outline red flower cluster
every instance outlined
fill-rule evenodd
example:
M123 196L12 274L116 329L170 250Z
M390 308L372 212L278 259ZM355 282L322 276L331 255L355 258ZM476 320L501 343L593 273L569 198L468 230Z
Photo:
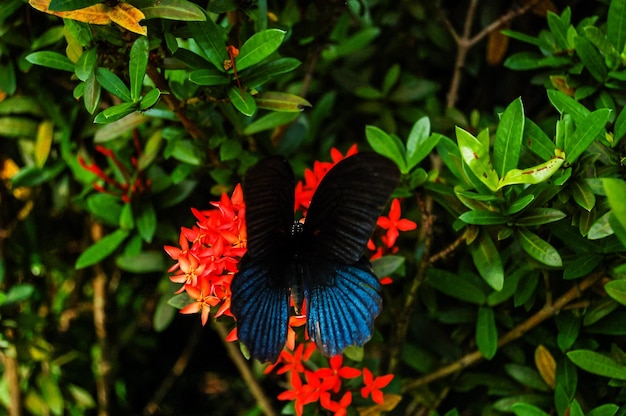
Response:
M117 170L119 175L124 180L120 181L106 173L95 163L87 163L81 155L78 156L78 163L85 169L93 173L107 185L115 190L108 189L103 185L96 183L92 185L97 192L112 194L120 197L124 203L129 203L134 195L144 192L150 185L150 180L145 178L140 170L137 157L133 156L130 161L131 169L119 160L113 150L97 145L94 149L111 161ZM135 134L135 146L137 150L137 154L140 154L140 150L138 137Z
M279 361L266 369L265 374L281 365L276 374L288 373L288 378L291 388L279 394L277 398L281 400L293 400L297 416L302 415L305 405L318 402L322 408L334 413L335 416L346 415L348 407L352 404L353 391L344 387L343 380L353 379L363 375L363 385L360 389L361 396L365 399L371 396L372 401L378 404L384 404L384 396L381 389L387 386L393 378L393 374L375 377L370 370L366 368L360 369L343 365L343 356L339 355L332 357L328 360L328 366L311 370L306 367L306 363L315 349L314 344L307 342L299 345L293 353L286 350L282 352Z

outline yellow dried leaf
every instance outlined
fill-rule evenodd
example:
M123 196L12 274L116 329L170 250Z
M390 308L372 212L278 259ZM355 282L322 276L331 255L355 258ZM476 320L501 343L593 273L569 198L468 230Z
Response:
M120 3L109 11L109 18L114 22L128 30L138 34L146 36L147 34L147 27L139 24L141 20L145 19L145 15L141 11L130 4L126 3Z
M402 397L401 395L393 394L384 394L384 402L380 405L376 405L368 407L358 407L357 410L360 416L377 416L382 414L393 410L398 404L401 401Z
M111 23L111 20L108 15L108 11L106 6L102 4L93 5L85 8L69 11L55 12L57 11L50 11L48 8L50 0L29 0L29 4L34 8L40 11L57 16L62 18L74 20L91 24L105 25Z
M63 32L67 43L66 50L66 54L69 59L74 63L76 63L83 52L83 47L79 42L65 26Z
M561 92L573 98L575 94L575 88L569 86L568 82L566 77L561 75L550 75L550 79L554 87Z
M556 385L555 375L556 369L556 363L553 357L547 348L540 344L536 349L534 354L535 364L541 376L548 386L554 389Z
M19 172L20 168L13 159L7 158L2 161L2 165L0 169L0 180L8 180L12 178L16 174Z
M35 149L34 153L35 163L38 168L42 168L44 166L50 152L54 131L54 123L50 120L45 120L40 123L38 127L36 138Z

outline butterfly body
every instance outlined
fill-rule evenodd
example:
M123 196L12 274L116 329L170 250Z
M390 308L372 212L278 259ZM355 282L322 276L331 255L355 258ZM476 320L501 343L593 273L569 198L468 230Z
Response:
M359 153L340 162L327 173L314 194L304 223L294 221L294 182L293 173L287 161L279 157L265 159L249 170L244 182L244 198L246 205L246 223L248 235L248 250L232 283L231 309L237 320L239 338L248 348L251 355L262 361L275 361L286 342L291 297L296 314L300 314L306 300L307 331L322 353L328 356L340 354L347 345L363 345L371 336L374 320L381 310L380 286L363 252L380 213L398 180L399 173L393 163L381 156L371 153Z

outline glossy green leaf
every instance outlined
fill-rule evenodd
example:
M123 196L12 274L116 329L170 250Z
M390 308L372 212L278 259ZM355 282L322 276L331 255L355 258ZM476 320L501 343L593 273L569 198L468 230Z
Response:
M493 147L493 162L496 173L500 177L504 177L506 173L513 169L517 168L522 146L525 119L524 114L524 110L521 98L518 98L509 104L501 116L496 132Z
M533 390L544 391L549 391L550 389L536 369L524 365L513 363L507 363L504 367L507 374L512 378L521 384Z
M612 211L616 218L622 226L622 228L626 229L626 200L623 195L626 195L626 183L622 180L614 178L604 178L603 181L604 189L606 193L608 201Z
M121 119L137 110L138 104L133 102L125 102L123 103L109 107L95 116L94 123L110 123Z
M299 112L303 111L305 107L311 107L311 104L305 99L296 95L282 92L266 91L258 94L254 97L257 107L278 112Z
M131 112L129 115L103 126L99 126L94 136L94 143L104 143L129 133L134 129L137 128L147 122L149 118L140 112ZM130 105L133 109L137 105L133 103L124 103Z
M613 378L620 380L626 380L626 367L612 358L594 351L589 350L579 349L567 353L567 357L577 366L590 373L606 377Z
M608 39L616 48L618 53L622 53L624 51L626 44L626 0L612 0L609 4L609 8L607 16L607 35Z
M562 352L569 350L577 339L580 332L581 324L581 320L579 317L568 311L564 311L555 317L555 322L558 330L557 339L557 343Z
M469 249L476 267L481 276L494 290L498 291L502 290L504 282L504 273L502 261L499 252L489 234L483 231L479 233L479 237L470 244Z
M120 198L112 195L100 193L96 193L88 197L86 201L88 210L97 218L106 224L112 226L116 226L119 224L122 207L122 204Z
M586 116L581 122L577 122L577 127L570 140L565 141L565 153L566 161L571 164L578 158L605 129L606 124L608 121L610 113L610 109L599 109Z
M204 54L215 67L221 71L223 68L224 62L228 56L226 48L226 35L222 28L217 25L212 19L208 18L204 21L200 22L188 22L188 27L192 36ZM240 68L237 62L238 69Z
M239 74L243 84L244 84L250 88L256 88L261 85L270 80L275 76L293 71L301 65L300 61L294 58L279 58L255 65L254 67L242 72Z
M596 240L604 238L614 234L614 231L610 222L610 219L613 214L609 211L593 222L586 235L589 240ZM595 216L591 217L595 219ZM595 214L595 210L593 213Z
M228 90L228 96L231 102L236 109L244 115L249 117L255 114L257 108L256 103L254 99L249 92L245 91L240 91L237 87L233 87Z
M11 178L11 184L13 187L26 186L36 186L52 180L66 168L65 164L61 161L57 161L52 164L48 163L47 165L40 169L33 165L22 168L20 171Z
M555 153L555 147L554 143L539 126L529 119L525 118L524 139L524 143L528 149L544 160L550 159Z
M214 69L208 68L201 69L195 70L189 73L188 79L195 84L200 85L208 86L215 85L226 85L231 82L230 78L225 74Z
M565 113L570 114L576 123L582 122L591 112L582 104L572 98L561 92L556 90L548 90L547 92L549 100L552 104L561 114Z
M279 29L268 29L261 32L258 32L251 36L241 47L239 51L239 54L235 59L237 70L241 71L264 60L277 50L280 46L286 34L286 31Z
M92 76L96 68L96 55L97 51L95 47L90 49L82 53L75 65L75 71L76 75L81 81L85 81L91 76Z
M611 403L607 403L594 408L587 412L585 416L613 416L618 413L619 407L615 404Z
M486 211L481 211L473 210L465 212L459 216L459 219L469 224L482 225L489 225L504 224L507 222L507 218L501 214L496 212Z
M485 358L489 360L495 356L497 349L498 334L496 325L494 312L492 308L482 306L479 307L476 324L476 332L475 339L478 349Z
M244 134L248 135L252 135L260 132L273 129L279 126L293 122L300 115L297 113L273 112L260 117L245 127Z
M535 198L534 194L526 194L517 199L510 203L509 207L505 212L506 215L510 215L515 214L525 209Z
M552 208L534 208L525 212L523 216L517 217L514 221L515 225L529 226L533 226L546 224L552 222L558 221L566 217L568 215L566 213L560 210Z
M561 19L562 18L549 10L547 13L547 22L551 32L554 37L558 50L568 50L572 48L568 41L567 36L567 24Z
M75 72L75 66L73 62L69 60L66 56L56 52L50 51L38 51L27 55L25 59L29 62L33 64L55 69L71 72Z
M130 89L130 93L132 101L136 102L141 98L142 94L143 82L147 68L149 53L149 42L146 36L141 36L136 39L131 48L130 55L129 67Z
M152 240L156 231L157 223L157 218L155 209L151 203L144 202L138 206L137 212L135 213L137 229L139 234L144 241L150 243Z
M548 161L530 168L522 169L515 169L508 171L506 175L498 181L497 189L514 184L537 184L545 181L555 174L563 164L565 160L565 154L557 149L557 155Z
M416 166L430 154L435 146L438 144L441 135L437 134L431 134L431 129L429 117L422 117L415 122L409 134L406 145L406 152L407 166L409 170Z
M547 242L532 232L522 227L517 230L516 234L521 246L526 253L539 262L552 267L561 267L563 263L561 257L556 249Z
M512 404L512 409L513 413L517 416L549 416L549 414L542 410L538 407L531 404L522 402Z
M566 56L552 56L544 57L543 55L533 52L518 52L510 56L505 60L504 65L507 68L520 71L523 70L533 70L543 68L553 68L571 64L572 62L570 58Z
M480 305L486 303L487 291L491 289L481 280L476 276L474 280L468 275L451 273L443 270L430 268L427 272L427 280L428 284L446 295L465 301Z
M396 163L402 173L408 173L408 170L404 156L405 152L404 145L397 137L389 135L378 127L368 125L365 129L366 138L372 149Z
M171 306L177 309L181 309L193 302L196 301L188 295L187 292L182 292L182 293L175 295L169 299L167 303Z
M153 88L141 98L140 103L140 111L144 111L154 106L158 101L161 95L161 91L157 88Z
M179 21L204 21L207 19L201 7L187 0L136 0L132 3L143 12L146 19L155 19L153 18L169 19Z
M608 295L616 301L625 306L626 306L626 280L612 280L604 285L604 289L605 289Z
M586 182L582 181L575 181L571 183L571 188L572 196L575 202L581 207L589 211L594 208L596 201L595 195L592 191L590 187Z
M353 54L364 48L380 35L381 31L379 27L372 26L362 29L350 37L344 40L338 44L330 45L321 53L324 60L330 61Z
M587 275L597 268L601 263L604 256L593 253L581 253L570 261L565 262L564 268L563 279L569 280L583 277Z
M96 77L98 81L103 88L108 91L114 95L127 102L132 101L130 91L124 82L115 74L108 69L100 67L96 69Z
M129 255L125 254L117 257L115 260L116 265L121 269L133 273L156 273L161 272L167 268L163 253L160 251L144 251L134 255Z
M98 108L100 103L101 93L101 87L96 78L95 73L92 73L87 79L84 83L83 98L85 107L88 112L92 115Z
M180 161L190 165L198 166L202 165L204 158L204 152L195 143L190 140L176 140L172 145L168 145L164 151L166 157L172 157Z
M86 249L78 258L75 265L76 270L96 264L113 253L128 236L128 231L119 229L104 237Z
M463 159L466 164L479 180L491 190L495 192L498 187L498 176L489 159L489 145L485 146L480 140L468 132L456 126L456 134L460 152Z

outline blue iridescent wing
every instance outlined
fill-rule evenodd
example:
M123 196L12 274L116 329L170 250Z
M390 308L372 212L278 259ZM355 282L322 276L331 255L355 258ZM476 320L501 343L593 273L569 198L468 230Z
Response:
M289 313L289 279L285 272L289 267L291 248L291 226L293 222L294 190L294 178L290 165L283 157L271 157L261 161L247 172L243 186L244 199L246 207L247 245L247 252L240 262L238 273L234 276L231 286L231 310L237 321L238 337L247 347L251 355L261 361L275 361L286 342Z
M362 346L371 336L374 321L382 309L382 303L379 293L380 285L376 276L372 273L367 260L363 259L355 265L349 265L328 261L308 261L307 274L305 281L305 296L307 300L307 327L310 339L316 343L318 350L326 356L332 356L340 354L347 346L354 345Z
M284 278L285 270L280 265L270 264L262 260L253 260L245 255L240 264L240 269L233 279L231 286L232 293L231 304L231 310L237 320L237 332L239 340L245 344L252 356L262 362L275 362L286 343L289 313L289 287L281 282Z
M310 252L348 264L354 264L359 260L374 229L377 220L398 182L400 174L395 164L386 158L375 153L365 152L346 158L333 167L322 180L313 197L305 220L303 237L305 249Z
M369 263L362 256L380 213L399 180L399 172L394 163L376 153L359 153L340 162L327 173L314 194L305 222L302 236L303 270L302 278L307 306L307 326L309 335L325 355L336 355L349 345L363 345L371 336L374 320L381 310L382 301L379 293L380 285L375 275L370 270Z

